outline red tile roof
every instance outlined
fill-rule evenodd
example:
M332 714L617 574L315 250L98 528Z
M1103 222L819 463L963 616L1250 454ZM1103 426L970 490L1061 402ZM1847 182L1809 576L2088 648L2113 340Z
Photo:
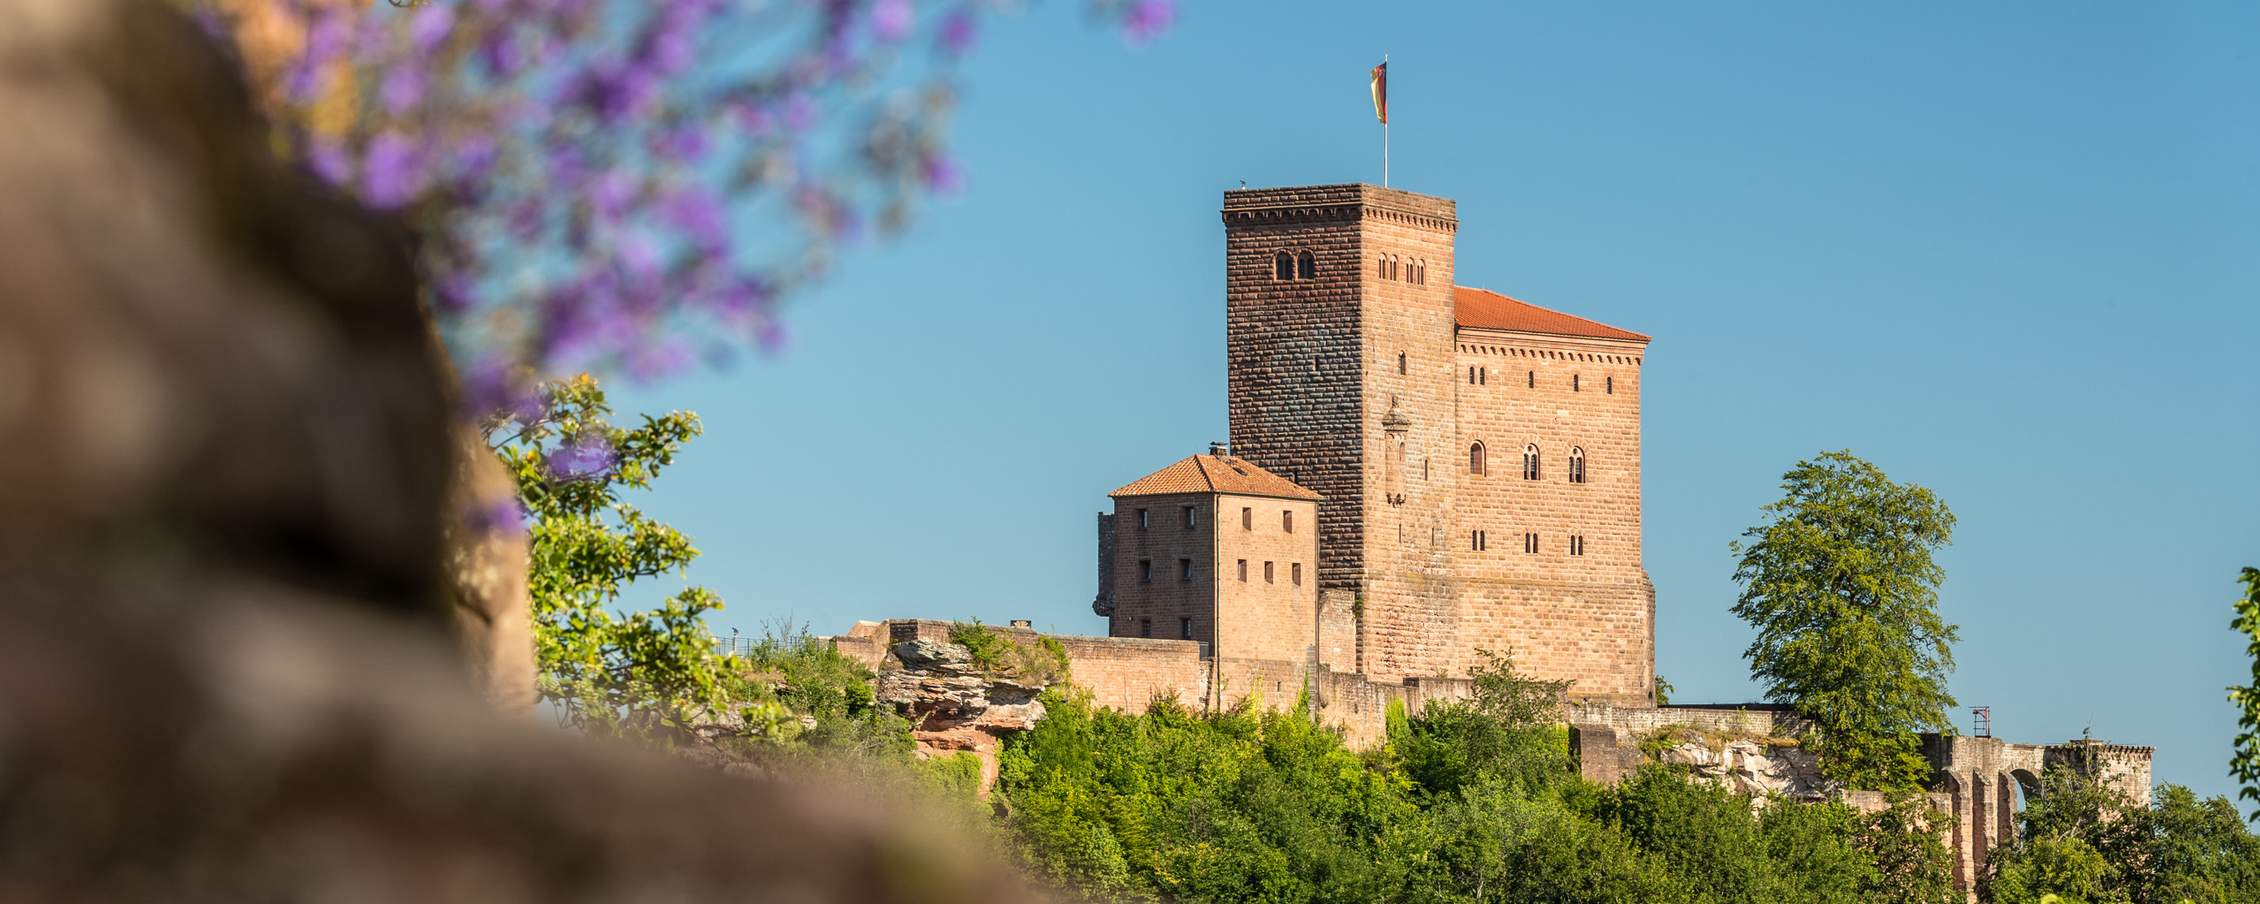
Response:
M1626 340L1648 342L1651 337L1534 305L1492 291L1456 285L1454 291L1457 326L1532 333Z
M1319 494L1235 456L1192 455L1108 494L1115 497L1194 493L1217 493L1315 500L1323 498Z

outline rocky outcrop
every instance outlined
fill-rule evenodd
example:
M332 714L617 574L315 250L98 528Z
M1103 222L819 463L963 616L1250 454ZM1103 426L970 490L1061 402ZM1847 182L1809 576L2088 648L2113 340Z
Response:
M1038 696L1044 689L1043 683L982 668L969 648L961 644L914 638L894 645L880 671L876 691L877 698L911 720L920 757L930 757L972 753L981 763L980 793L985 797L997 777L997 753L1006 734L1031 729L1046 711Z
M1753 796L1780 795L1796 799L1816 800L1828 797L1835 786L1821 777L1815 755L1797 746L1772 739L1733 738L1711 739L1689 735L1663 737L1665 745L1655 753L1656 762L1685 767L1693 778Z

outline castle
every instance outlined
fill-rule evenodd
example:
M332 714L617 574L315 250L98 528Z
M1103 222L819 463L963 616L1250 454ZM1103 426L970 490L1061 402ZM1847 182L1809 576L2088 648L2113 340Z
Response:
M1098 516L1100 586L1094 606L1114 637L1168 637L1206 643L1217 656L1297 661L1382 682L1464 676L1483 651L1511 653L1524 673L1570 681L1573 698L1622 704L1650 704L1654 690L1654 592L1641 561L1640 370L1650 337L1454 283L1456 212L1453 201L1390 188L1353 184L1227 191L1224 204L1230 446L1185 459L1114 491L1115 511Z
M1753 791L1814 798L1830 794L1811 755L1790 742L1805 726L1790 708L1761 704L1659 706L1655 700L1655 593L1641 561L1640 376L1649 336L1453 283L1456 206L1448 199L1361 184L1226 191L1224 201L1230 438L1113 490L1114 510L1097 515L1097 614L1108 621L1106 637L1057 635L1071 681L1100 705L1138 712L1160 696L1212 710L1249 701L1272 707L1302 706L1360 748L1381 742L1391 707L1416 715L1427 703L1467 698L1484 651L1511 654L1520 673L1569 682L1569 744L1584 777L1607 784L1660 756L1709 779ZM2014 836L2016 811L2052 764L2086 771L2133 800L2148 800L2153 749L2081 740L2053 745L2012 744L1989 736L1924 735L1933 807L1954 817L1943 830L1957 887L1969 896L1990 850ZM908 701L924 749L974 751L992 779L997 737L1033 723L1025 699L987 708L954 696L939 703ZM873 667L949 642L951 623L915 619L859 623L833 647ZM1845 792L1857 806L1881 806L1879 794ZM1033 639L1026 621L1001 630Z

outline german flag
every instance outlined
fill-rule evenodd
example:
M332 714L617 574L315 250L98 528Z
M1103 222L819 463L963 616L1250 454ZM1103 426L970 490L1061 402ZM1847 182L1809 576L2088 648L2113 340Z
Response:
M1386 77L1387 61L1371 69L1370 89L1377 118L1385 126L1388 121L1386 90Z

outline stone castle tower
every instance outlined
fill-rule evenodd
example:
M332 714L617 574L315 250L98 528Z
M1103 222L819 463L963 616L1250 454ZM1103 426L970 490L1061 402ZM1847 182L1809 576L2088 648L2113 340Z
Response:
M1353 612L1354 661L1326 663L1378 679L1465 675L1482 650L1511 651L1524 672L1574 680L1573 697L1644 703L1653 695L1654 596L1641 559L1639 389L1646 336L1455 284L1456 205L1448 199L1362 184L1227 191L1224 199L1230 436L1233 454L1322 495L1318 512L1320 609Z

